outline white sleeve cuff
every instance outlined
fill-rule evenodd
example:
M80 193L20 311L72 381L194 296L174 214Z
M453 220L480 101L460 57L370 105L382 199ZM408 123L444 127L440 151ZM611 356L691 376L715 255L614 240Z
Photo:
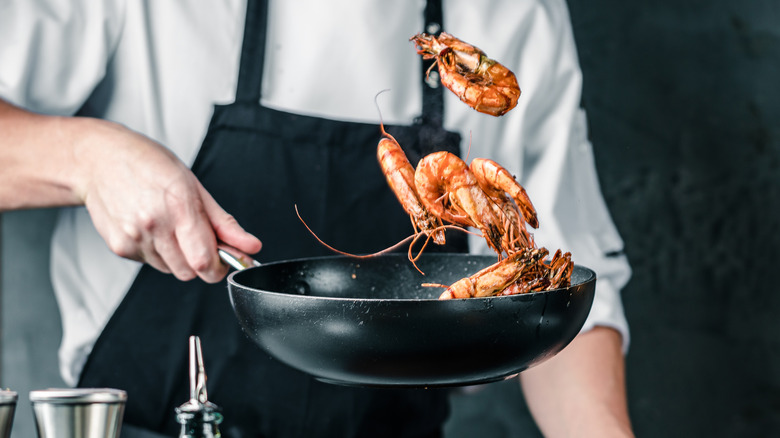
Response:
M622 347L624 354L627 352L630 342L630 334L627 321L624 312L621 298L619 290L606 278L597 278L596 285L596 291L593 304L590 313L583 326L580 333L586 332L598 326L608 327L614 329L620 333L622 337Z

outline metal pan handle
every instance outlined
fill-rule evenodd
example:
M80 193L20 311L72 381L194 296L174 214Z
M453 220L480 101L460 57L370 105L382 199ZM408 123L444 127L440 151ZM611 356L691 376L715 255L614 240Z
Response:
M237 270L243 270L248 268L260 266L261 264L248 255L234 248L224 244L218 244L218 253L220 258L223 262Z

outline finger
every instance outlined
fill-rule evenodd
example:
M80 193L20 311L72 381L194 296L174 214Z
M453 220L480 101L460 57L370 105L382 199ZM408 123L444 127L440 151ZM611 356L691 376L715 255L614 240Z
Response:
M196 272L191 268L184 254L181 249L178 241L175 235L170 235L163 237L161 236L154 239L155 252L176 278L182 281L187 281L191 280L197 276Z
M163 273L168 274L173 273L169 267L163 259L151 245L148 245L148 249L140 249L137 253L137 257L126 257L128 258L145 263L151 266L159 271Z
M198 202L190 202L182 206L175 218L175 235L181 252L188 265L198 277L209 283L214 283L222 280L229 270L220 260L217 251L217 238L211 224L208 216L204 210L202 200ZM199 193L205 193L204 189Z
M261 250L262 246L262 242L257 237L243 229L236 219L222 208L204 188L201 188L202 192L203 206L213 228L219 242L223 242L247 254L255 254Z
M85 204L95 227L104 240L111 251L121 257L147 264L164 273L172 273L168 266L150 244L144 242L144 236L137 228L127 223L122 224L112 221L103 202L96 198Z
M179 239L179 245L182 252L182 256L193 273L208 283L215 283L220 281L228 274L228 266L221 262L217 252L216 239L212 229L207 226L194 226L196 227L177 228L177 235L183 236ZM207 224L209 223L201 220L200 224Z

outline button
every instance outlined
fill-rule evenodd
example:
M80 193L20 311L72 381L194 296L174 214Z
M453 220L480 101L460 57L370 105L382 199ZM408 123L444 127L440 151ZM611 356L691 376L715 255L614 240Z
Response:
M429 34L437 34L441 30L441 26L440 24L435 22L431 22L426 25L426 32Z
M425 83L431 88L438 88L440 84L440 80L439 75L437 71L431 71L427 76L425 80Z

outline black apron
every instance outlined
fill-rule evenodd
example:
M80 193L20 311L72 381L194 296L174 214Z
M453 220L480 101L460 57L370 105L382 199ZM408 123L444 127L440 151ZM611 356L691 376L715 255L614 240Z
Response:
M449 411L445 390L355 388L322 383L271 358L243 335L231 308L225 283L210 285L198 280L182 282L145 265L96 343L81 374L79 387L115 387L128 392L122 436L178 436L174 408L188 399L188 337L195 334L201 338L208 381L209 399L221 407L225 418L221 428L224 437L437 437ZM376 148L381 135L379 125L342 122L287 113L260 106L267 12L266 2L249 0L236 99L232 105L216 106L208 131L192 170L212 196L248 230L263 240L263 250L256 256L260 262L332 254L310 235L293 212L296 204L305 220L325 241L344 251L366 253L385 248L412 234L411 223L387 185L376 159ZM405 148L412 163L436 148L458 153L460 135L441 130L441 89L428 88L423 99L434 103L412 127L386 127ZM463 234L448 233L449 250L466 250ZM440 15L440 5L431 5L426 17Z

